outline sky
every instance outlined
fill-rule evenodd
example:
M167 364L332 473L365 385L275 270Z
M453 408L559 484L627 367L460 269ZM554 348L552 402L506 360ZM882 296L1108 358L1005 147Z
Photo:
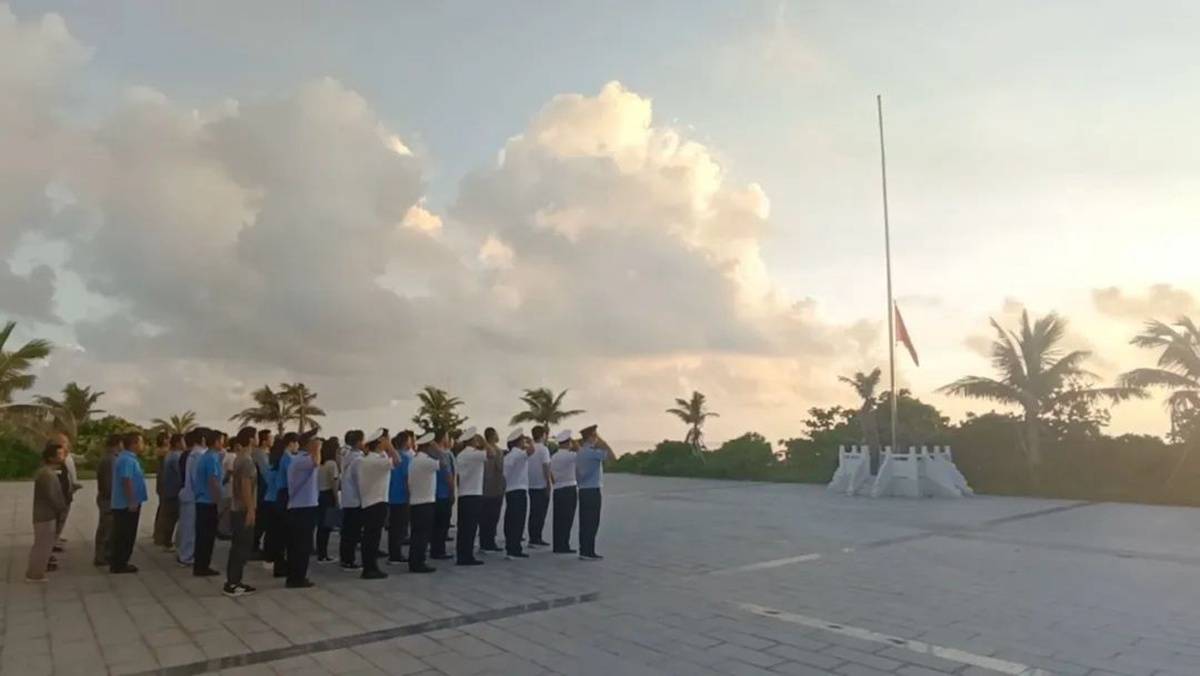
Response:
M988 374L989 317L1011 326L1022 312L1058 312L1071 321L1067 346L1094 352L1087 365L1103 383L1156 357L1128 344L1145 320L1199 315L1200 138L1192 131L1200 108L1200 8L1189 2L898 2L412 3L374 2L17 2L0 3L0 318L19 321L15 340L49 337L58 347L38 373L37 393L53 393L72 379L105 391L104 408L140 422L190 409L213 425L249 404L248 393L263 383L303 380L319 393L329 428L402 426L414 412L416 390L434 384L462 398L473 423L504 427L523 388L570 389L567 399L624 452L682 433L663 409L699 389L722 416L708 423L712 443L753 430L775 439L799 435L808 407L855 403L837 376L886 365L887 339L876 93L884 96L895 291L922 363L899 362L898 383L955 417L995 406L947 398L934 390L964 374ZM1160 396L1114 408L1112 431L1163 434L1169 426Z

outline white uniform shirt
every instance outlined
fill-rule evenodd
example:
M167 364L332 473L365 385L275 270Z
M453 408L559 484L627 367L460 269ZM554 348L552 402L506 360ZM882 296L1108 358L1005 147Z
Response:
M364 508L387 501L392 460L386 453L371 452L367 454L356 462L357 487L361 506Z
M528 476L529 474L528 486L530 490L546 489L547 483L544 468L550 464L551 457L548 448L542 443L534 442L534 453L528 457Z
M506 485L506 491L525 490L529 488L528 456L523 449L516 447L507 452L504 459L504 474Z
M408 479L409 495L409 505L416 505L427 504L435 502L437 475L439 461L424 453L416 453L410 462Z
M358 464L364 456L360 449L352 449L345 455L341 483L341 504L343 508L360 508L362 504L361 496L358 489L357 474Z
M467 447L457 455L457 467L459 496L482 496L484 466L488 453L484 450L471 447Z
M555 489L576 486L576 453L563 447L551 457L550 464Z

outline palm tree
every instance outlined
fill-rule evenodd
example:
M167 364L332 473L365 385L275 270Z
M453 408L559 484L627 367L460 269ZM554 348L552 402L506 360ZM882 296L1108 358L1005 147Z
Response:
M197 417L195 412L191 410L187 410L181 414L175 414L166 419L160 418L155 418L151 422L155 429L159 429L170 434L185 434L195 428Z
M278 434L283 434L286 423L296 418L290 401L271 389L269 385L265 385L251 393L256 406L249 407L230 417L229 420L237 422L242 425L254 424L259 425L275 425Z
M667 408L666 412L674 415L690 427L684 441L698 451L703 448L702 439L702 428L707 418L719 417L718 413L705 410L706 404L706 396L698 391L694 391L689 399L676 398L677 408Z
M1080 380L1094 380L1096 376L1083 368L1082 364L1090 355L1088 351L1077 350L1066 353L1058 346L1065 334L1066 322L1055 313L1051 313L1031 323L1028 313L1023 311L1018 332L1005 330L994 319L990 320L997 336L991 347L991 361L1000 378L996 379L980 376L967 376L938 389L943 394L989 400L1022 407L1024 414L1022 445L1036 481L1042 461L1040 438L1043 422L1042 416L1057 405L1080 401L1092 402L1102 400L1118 401L1141 395L1137 389L1121 386L1110 388L1075 387Z
M858 416L864 442L871 448L873 453L877 453L879 448L879 432L875 415L876 409L876 401L875 392L881 379L881 369L877 367L868 374L857 372L851 377L840 376L838 380L851 386L862 400Z
M527 406L527 410L519 412L510 419L510 425L515 425L532 422L546 427L548 433L551 426L556 425L567 418L581 414L586 411L580 409L562 410L563 399L569 390L564 390L556 396L549 388L525 389L520 399Z
M1132 339L1131 344L1145 348L1162 350L1157 363L1158 368L1138 368L1120 375L1120 385L1133 388L1163 388L1171 391L1166 403L1170 416L1172 441L1178 441L1181 433L1180 423L1192 412L1200 409L1200 330L1192 320L1186 317L1180 317L1173 326L1156 320L1149 321L1142 332Z
M458 414L456 409L463 405L462 400L457 397L450 397L446 391L432 386L427 386L417 394L420 404L417 414L412 419L413 423L421 427L424 431L439 434L452 431L461 427L468 418Z
M76 382L70 382L62 389L62 399L58 400L47 396L35 396L35 402L46 407L60 409L72 417L76 425L81 425L87 422L93 414L99 414L107 412L101 409L94 408L100 397L104 395L103 391L93 392L90 386L80 388Z
M13 351L5 351L5 346L17 323L9 320L0 331L0 404L11 403L13 392L30 389L36 381L36 376L29 373L35 361L46 358L52 349L51 343L40 339L32 340Z
M308 428L315 432L322 426L312 418L326 416L325 411L313 403L317 397L317 393L310 391L304 383L281 383L279 396L287 401L291 408L293 419L297 421L298 427L298 432L303 434Z

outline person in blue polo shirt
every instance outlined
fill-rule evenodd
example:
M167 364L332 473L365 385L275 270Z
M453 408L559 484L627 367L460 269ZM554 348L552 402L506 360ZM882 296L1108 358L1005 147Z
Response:
M600 522L601 504L601 492L603 476L603 463L607 460L614 460L615 456L611 448L598 434L596 425L591 425L581 430L582 444L576 455L576 470L578 489L579 523L579 559L587 561L595 561L604 558L595 552L595 542Z
M388 546L388 564L392 565L407 562L403 548L407 544L410 515L408 481L409 469L414 453L414 433L410 430L403 430L394 438L393 444L399 456L398 461L390 472L388 499L389 507Z
M203 440L206 450L196 463L193 473L192 481L195 498L195 530L196 534L193 564L193 575L197 577L217 576L221 574L210 566L218 527L218 505L221 498L221 487L223 472L220 444L224 434L216 430L206 429L203 434Z
M122 439L122 450L113 465L111 506L113 521L113 541L110 572L116 574L137 573L137 567L129 564L137 532L141 505L147 501L148 497L144 474L138 458L143 449L144 442L140 433L132 432L124 435Z
M451 450L449 431L435 432L434 446L440 454L437 478L434 528L430 545L430 558L437 560L454 558L446 551L446 544L449 539L449 532L455 495L455 457Z

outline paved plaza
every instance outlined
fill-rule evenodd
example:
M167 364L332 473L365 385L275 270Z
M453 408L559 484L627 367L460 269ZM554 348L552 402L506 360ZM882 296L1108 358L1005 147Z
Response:
M22 581L30 540L30 483L0 483L0 672L6 675L125 673L336 674L751 674L765 676L832 673L847 676L966 674L1200 674L1200 512L1194 509L989 497L958 501L847 498L827 495L821 487L618 476L608 476L599 550L607 558L595 564L538 551L527 561L507 562L493 556L484 567L464 569L443 564L435 575L417 576L392 567L390 580L365 581L328 566L313 566L314 590L286 590L256 563L247 574L260 593L236 601L220 595L221 578L197 579L147 543L155 503L148 505L134 559L141 574L111 577L91 566L91 536L95 524L94 483L79 494L71 515L61 569L46 586ZM226 545L219 542L215 562L223 569Z

